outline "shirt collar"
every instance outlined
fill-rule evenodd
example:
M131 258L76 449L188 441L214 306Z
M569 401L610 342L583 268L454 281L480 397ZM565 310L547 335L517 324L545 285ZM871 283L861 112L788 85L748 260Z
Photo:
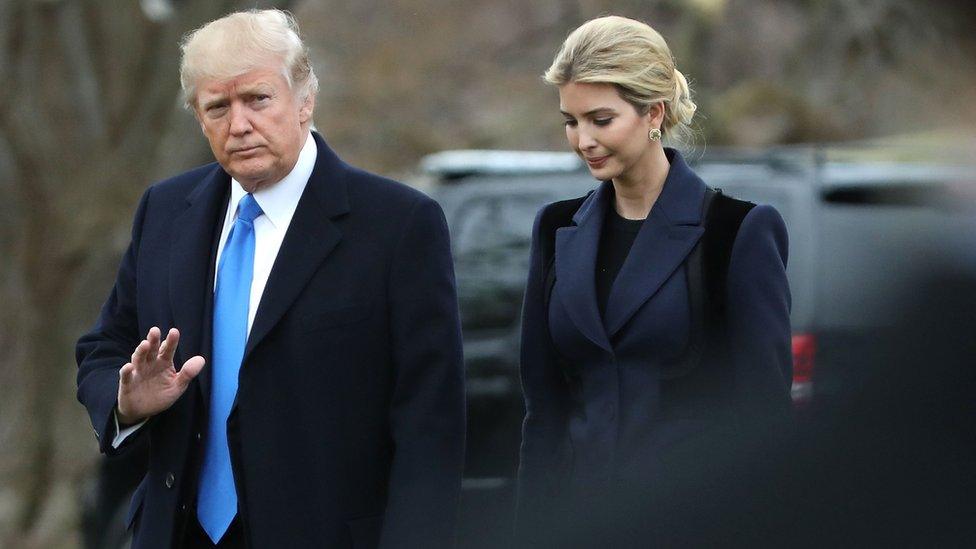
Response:
M254 197L264 214L276 229L288 226L313 170L317 155L317 149L314 138L308 133L295 166L283 179L276 183L263 188L253 193ZM246 193L244 189L236 179L232 179L230 203L235 209L236 218L236 206Z

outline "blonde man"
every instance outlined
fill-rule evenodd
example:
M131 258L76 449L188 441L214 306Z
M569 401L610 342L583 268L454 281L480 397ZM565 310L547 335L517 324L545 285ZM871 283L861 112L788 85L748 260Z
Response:
M185 100L208 140L216 161L149 187L138 206L130 244L112 292L95 325L78 343L78 398L87 408L104 453L122 453L139 437L150 438L149 470L133 499L129 520L134 530L133 548L208 547L439 547L451 545L463 458L464 420L463 377L455 287L447 229L441 209L419 191L345 165L311 127L318 83L294 19L283 11L254 11L231 14L190 33L184 41L181 77Z

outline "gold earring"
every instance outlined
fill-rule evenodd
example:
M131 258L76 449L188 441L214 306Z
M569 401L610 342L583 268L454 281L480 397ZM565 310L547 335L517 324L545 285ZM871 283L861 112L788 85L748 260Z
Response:
M662 137L662 133L660 129L656 128L651 128L648 133L648 139L651 141L659 141Z

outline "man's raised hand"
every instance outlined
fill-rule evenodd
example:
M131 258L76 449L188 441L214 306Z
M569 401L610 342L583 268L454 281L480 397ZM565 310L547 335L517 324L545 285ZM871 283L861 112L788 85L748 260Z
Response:
M206 362L202 356L195 356L187 360L178 372L175 368L173 359L180 337L179 330L171 328L162 342L160 328L154 327L149 330L146 338L136 348L132 355L131 360L120 369L120 378L117 409L120 424L132 425L167 409L183 394L192 379L198 375Z

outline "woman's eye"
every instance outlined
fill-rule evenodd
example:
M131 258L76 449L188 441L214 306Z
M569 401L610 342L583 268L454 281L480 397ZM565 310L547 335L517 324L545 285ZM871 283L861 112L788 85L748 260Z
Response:
M598 126L606 126L610 124L612 122L613 118L602 118L600 119L596 119L594 120L594 124Z
M577 123L576 122L575 120L571 119L566 119L563 124L569 127L575 127Z

